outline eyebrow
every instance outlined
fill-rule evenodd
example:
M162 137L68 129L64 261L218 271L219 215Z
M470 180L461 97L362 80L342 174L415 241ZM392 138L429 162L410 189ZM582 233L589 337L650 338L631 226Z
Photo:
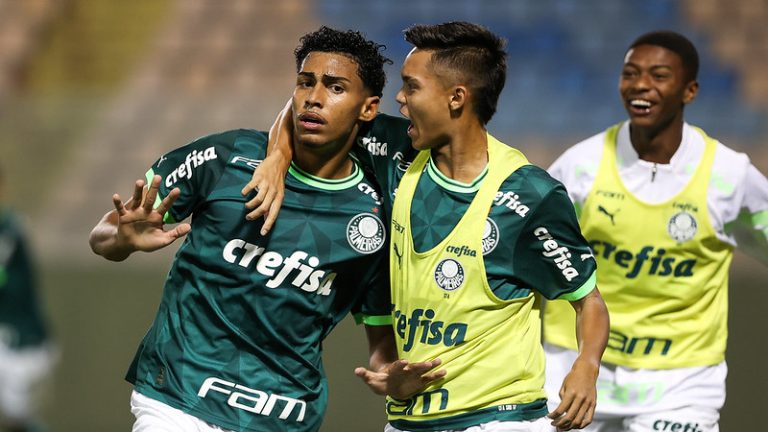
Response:
M650 66L649 65L648 69L656 69L660 68L673 69L673 65L663 64L654 64ZM623 64L624 68L628 66L640 69L642 69L642 67L636 63L632 62L628 62Z
M322 82L351 82L351 80L345 77L326 74L323 74L321 78ZM311 72L305 72L303 71L298 73L299 76L303 76L312 78L316 78L315 74Z

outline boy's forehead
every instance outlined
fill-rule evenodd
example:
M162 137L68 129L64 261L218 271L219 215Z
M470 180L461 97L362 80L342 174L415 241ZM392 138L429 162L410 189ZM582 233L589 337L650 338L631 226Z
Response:
M650 63L654 65L661 65L673 67L677 66L682 67L682 60L677 53L664 47L656 45L644 44L630 48L627 52L624 59L624 64L631 63Z
M404 72L408 70L420 69L426 67L430 64L432 55L432 51L429 51L417 48L413 48L406 57L406 58L401 69Z
M345 55L340 53L313 51L307 55L302 63L301 72L312 73L316 75L327 75L351 78L357 76L358 65L356 61Z

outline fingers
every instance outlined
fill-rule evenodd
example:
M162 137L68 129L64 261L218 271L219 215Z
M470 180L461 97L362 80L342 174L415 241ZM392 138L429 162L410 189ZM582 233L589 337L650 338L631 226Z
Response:
M257 187L258 181L252 178L241 190L241 195L245 197L246 196L251 192L251 191L259 189ZM253 208L247 203L246 202L246 207L250 209L251 208Z
M427 384L439 379L440 379L446 376L447 372L444 368L438 371L433 373L431 373L422 375L422 383Z
M430 361L421 362L417 363L412 363L408 366L408 370L421 373L424 373L437 367L442 363L440 359L437 358Z
M161 178L159 175L155 175L153 178L149 187L143 203L143 209L147 212L151 212L154 206L158 194Z
M562 403L547 416L554 420L550 423L556 427L563 430L569 430L573 428L582 428L591 423L594 412L595 403L588 398L579 396L569 392L561 392Z
M170 231L174 237L174 241L175 240L187 234L191 231L191 225L187 223L183 223L185 224L180 224Z
M145 182L142 180L136 180L134 187L134 191L132 196L130 200L126 203L128 209L134 209L138 207L142 201L143 193Z
M593 412L594 406L586 403L582 404L577 413L574 417L572 423L573 427L579 429L583 428L587 426L591 423L592 419Z
M180 195L180 188L174 188L161 202L156 209L156 210L160 215L164 215L171 207L175 201Z
M122 201L119 195L115 193L112 197L113 204L119 216L122 216L126 214L126 211Z
M359 377L369 385L376 377L377 373L370 370L364 367L357 367L354 371L355 375Z
M256 195L250 200L246 204L246 208L253 210L248 216L254 215L251 220L255 219L262 215L266 210L261 206L269 196L269 189L270 189L268 185L258 185L258 187L254 187L253 191L256 191Z
M569 397L561 395L562 400L560 404L554 410L547 415L552 420L551 425L565 430L569 430L573 415L568 416L567 413L571 405L571 400Z
M281 191L276 193L272 200L272 204L270 206L268 211L265 216L265 220L261 230L261 235L263 236L267 235L274 225L276 221L283 203L284 196L284 192Z

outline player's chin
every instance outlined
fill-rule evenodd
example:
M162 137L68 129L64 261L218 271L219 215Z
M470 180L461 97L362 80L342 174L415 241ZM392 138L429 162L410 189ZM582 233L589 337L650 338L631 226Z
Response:
M296 136L298 143L304 146L313 147L317 147L321 146L329 141L323 134L317 133L301 133Z

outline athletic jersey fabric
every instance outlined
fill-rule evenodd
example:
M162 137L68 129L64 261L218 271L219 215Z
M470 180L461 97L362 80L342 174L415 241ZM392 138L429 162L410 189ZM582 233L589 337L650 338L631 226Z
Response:
M11 349L18 350L24 348L42 345L48 338L47 324L41 312L38 298L36 269L33 264L27 242L17 218L9 209L0 207L0 343Z
M452 379L443 380L406 401L388 400L388 413L391 425L405 430L426 431L462 428L498 420L519 420L537 418L546 414L543 386L543 355L538 337L538 305L535 294L575 301L593 290L595 264L578 227L573 209L562 186L539 168L529 165L520 153L488 136L491 164L472 184L457 183L440 174L429 158L429 151L420 154L412 149L406 133L408 120L380 115L360 142L372 157L375 170L385 192L385 204L395 202L392 225L393 239L408 239L392 242L390 271L393 279L393 317L400 356L415 362L440 356ZM501 376L497 369L501 363L511 366Z
M127 377L138 392L226 429L254 431L316 431L319 427L326 407L327 385L321 361L322 341L347 313L352 312L359 320L374 325L390 325L389 283L386 273L386 230L381 218L382 208L370 180L356 162L351 176L337 181L313 177L292 165L286 178L286 198L278 220L268 236L260 236L262 221L245 221L245 198L239 193L265 155L267 133L241 129L205 137L162 156L147 173L148 180L155 174L162 175L161 197L177 186L182 192L166 216L170 222L191 217L192 229L180 247L167 278L157 316L139 348Z

